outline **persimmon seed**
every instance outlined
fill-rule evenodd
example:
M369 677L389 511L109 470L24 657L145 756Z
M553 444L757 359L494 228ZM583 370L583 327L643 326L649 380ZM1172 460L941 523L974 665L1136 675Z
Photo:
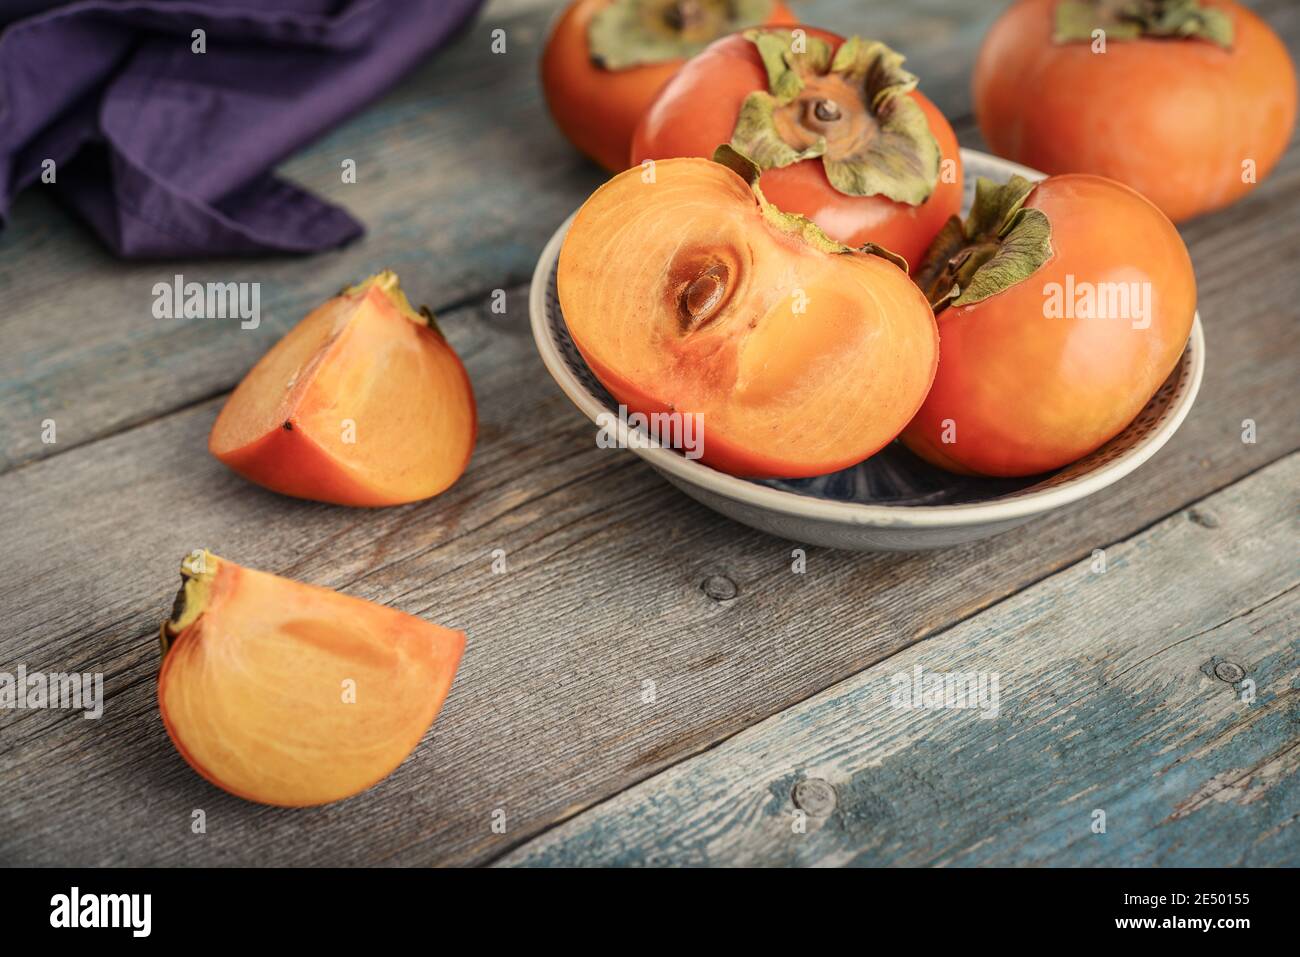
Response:
M687 330L694 329L712 319L719 308L724 298L728 276L728 271L723 264L714 264L704 271L683 290L680 303L684 324Z

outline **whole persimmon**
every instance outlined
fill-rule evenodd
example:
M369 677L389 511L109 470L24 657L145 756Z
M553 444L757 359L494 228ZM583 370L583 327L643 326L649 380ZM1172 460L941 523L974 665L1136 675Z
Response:
M1118 180L1138 190L1176 222L1225 206L1248 192L1273 169L1287 146L1297 113L1296 70L1282 41L1258 15L1230 0L1136 0L1125 4L1085 2L1081 0L1019 0L995 22L984 41L973 74L974 107L983 137L996 153L1050 173L1087 172Z
M795 22L788 10L778 0L573 0L555 22L543 52L541 63L542 86L549 108L559 128L577 148L613 173L625 168L634 127L659 90L685 61L717 38L737 30L760 25Z
M833 239L853 247L872 241L915 263L944 222L961 208L962 168L959 147L950 125L935 105L916 89L917 78L902 68L903 57L878 41L842 37L809 27L789 29L755 29L717 41L683 67L664 88L637 127L630 156L632 164L678 156L711 156L717 145L727 143L760 166L764 193L777 208L809 217Z
M759 169L728 147L719 149L720 162L697 158L664 159L650 172L632 168L606 182L579 210L561 247L557 280L561 309L573 341L596 376L628 412L696 437L693 457L730 474L749 477L805 477L832 472L863 460L893 439L919 408L934 375L939 346L930 306L897 257L870 246L856 250L832 241L808 219L776 210L757 187ZM674 425L673 417L689 417L694 426Z
M1065 174L1034 184L1018 176L1001 186L980 178L972 211L967 221L949 220L915 273L935 308L941 344L938 373L923 406L901 436L907 446L933 464L958 473L1021 477L1052 470L1085 456L1125 429L1175 368L1188 339L1196 307L1196 287L1190 257L1175 227L1159 209L1128 186L1089 174Z

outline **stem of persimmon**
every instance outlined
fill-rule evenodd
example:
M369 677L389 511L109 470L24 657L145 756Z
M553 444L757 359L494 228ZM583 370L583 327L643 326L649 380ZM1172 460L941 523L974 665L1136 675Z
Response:
M681 31L698 21L702 14L701 6L698 0L677 0L666 9L664 16L665 21L672 30Z
M822 99L817 101L814 107L814 114L817 119L823 122L831 122L839 120L842 115L840 107L835 101L827 99Z

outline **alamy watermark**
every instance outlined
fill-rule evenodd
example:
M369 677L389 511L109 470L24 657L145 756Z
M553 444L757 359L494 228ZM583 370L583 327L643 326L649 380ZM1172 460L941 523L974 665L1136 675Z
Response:
M1150 282L1100 282L1076 281L1074 275L1066 273L1065 283L1051 282L1044 285L1044 317L1050 318L1118 320L1128 321L1133 329L1147 329L1152 323L1152 288Z
M129 929L135 938L148 937L151 932L151 893L98 894L81 892L79 887L73 886L67 894L56 894L50 898L51 911L49 921L51 927L59 929L96 928L116 928Z
M181 274L176 274L171 282L161 281L152 286L154 317L161 319L214 319L239 318L241 329L256 329L260 324L260 282L186 282Z
M28 672L24 665L19 665L16 673L0 672L0 708L19 710L51 709L82 710L86 719L99 719L103 712L103 673L58 673Z
M891 676L891 705L896 708L921 709L979 710L981 719L995 719L999 712L999 676L997 672L970 672L956 673L926 672L918 663L910 673L901 672Z
M661 412L646 414L629 412L626 405L619 404L617 415L606 410L597 415L596 422L599 428L595 444L601 448L651 448L656 446L679 450L686 459L698 460L704 453L704 436L703 413ZM621 421L623 428L618 428Z

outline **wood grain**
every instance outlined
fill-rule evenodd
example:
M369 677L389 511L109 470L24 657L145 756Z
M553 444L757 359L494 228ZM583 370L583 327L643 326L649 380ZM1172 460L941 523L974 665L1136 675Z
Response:
M363 512L287 500L247 485L206 455L204 441L218 403L210 402L0 476L0 499L24 506L0 527L0 668L103 671L109 700L101 722L61 712L0 712L0 776L9 788L0 809L0 861L95 863L451 863L484 861L574 812L835 683L1300 446L1299 424L1272 400L1296 375L1294 354L1257 347L1255 336L1283 337L1290 325L1267 287L1256 300L1215 319L1214 350L1201 400L1172 444L1132 477L1083 504L1000 538L934 555L872 556L809 550L807 574L790 573L791 545L730 524L680 495L628 453L597 449L593 431L544 377L516 294L505 317L472 307L447 314L443 326L466 361L480 400L481 442L465 478L440 499L400 509ZM245 564L338 588L468 630L471 644L446 709L422 747L391 779L360 798L302 814L252 807L206 785L186 767L167 742L154 705L157 623L169 607L180 556L201 545ZM721 574L737 584L739 597L721 604L704 595L702 581ZM639 700L645 680L655 681L663 709L648 717ZM1242 445L1238 426L1243 413L1259 417L1259 443ZM213 822L202 840L188 832L190 813L201 806ZM508 573L490 572L495 548L506 549ZM507 811L507 833L490 830L496 808Z
M1300 569L1294 558L1300 523L1292 506L1300 477L1300 456L1293 456L1107 550L1104 573L1088 558L959 625L729 739L548 832L502 859L503 865L562 866L675 864L687 866L824 865L1294 865L1300 858L1300 691L1295 682L1300 660ZM923 677L967 674L998 692L963 708L901 708L896 691L912 683L918 667ZM1092 831L1097 810L1104 812L1104 834Z
M1300 281L1284 254L1300 244L1300 164L1295 142L1278 172L1244 203L1185 228L1198 272L1209 362L1201 397L1174 442L1129 479L1075 507L997 539L934 555L868 556L809 550L807 574L790 573L790 545L728 523L680 495L628 453L596 449L593 431L548 379L531 344L521 286L541 241L598 176L560 144L541 111L529 64L447 91L436 63L348 128L377 130L374 161L404 171L385 186L374 184L370 209L330 189L337 163L327 141L290 164L289 175L346 203L377 227L370 240L329 257L219 267L282 271L264 290L268 321L287 327L304 306L372 265L397 265L419 299L460 305L440 317L473 378L483 427L467 476L436 501L381 511L348 510L287 500L247 485L206 455L205 439L223 392L267 344L233 328L159 332L148 313L121 313L135 282L147 298L151 273L101 261L95 248L38 198L0 239L0 284L23 307L0 322L0 451L18 465L0 477L0 668L103 671L109 700L100 722L59 711L0 712L0 863L469 863L487 861L560 821L853 675L1300 448L1300 423L1284 401L1300 374L1293 338ZM170 606L180 556L201 545L242 563L340 589L468 630L471 644L443 715L412 758L379 788L337 806L299 813L251 806L211 788L190 771L167 743L155 706L156 625ZM462 195L421 153L464 156L455 124L487 149L477 185ZM507 21L538 30L546 12L518 3L504 8ZM526 148L542 167L522 170L506 130L542 138ZM717 603L700 586L712 574L733 580L739 596ZM40 418L55 409L60 443L36 449ZM507 314L491 314L480 293L496 284L509 290ZM644 681L654 681L661 706L648 716L641 699ZM1063 595L1057 638L1078 626ZM457 219L475 204L493 211L470 228ZM193 809L208 811L208 834L190 833ZM1256 419L1258 442L1242 444L1241 420ZM506 549L507 573L490 572L495 548ZM491 829L495 810L506 811L506 833ZM1273 22L1300 23L1294 6Z

